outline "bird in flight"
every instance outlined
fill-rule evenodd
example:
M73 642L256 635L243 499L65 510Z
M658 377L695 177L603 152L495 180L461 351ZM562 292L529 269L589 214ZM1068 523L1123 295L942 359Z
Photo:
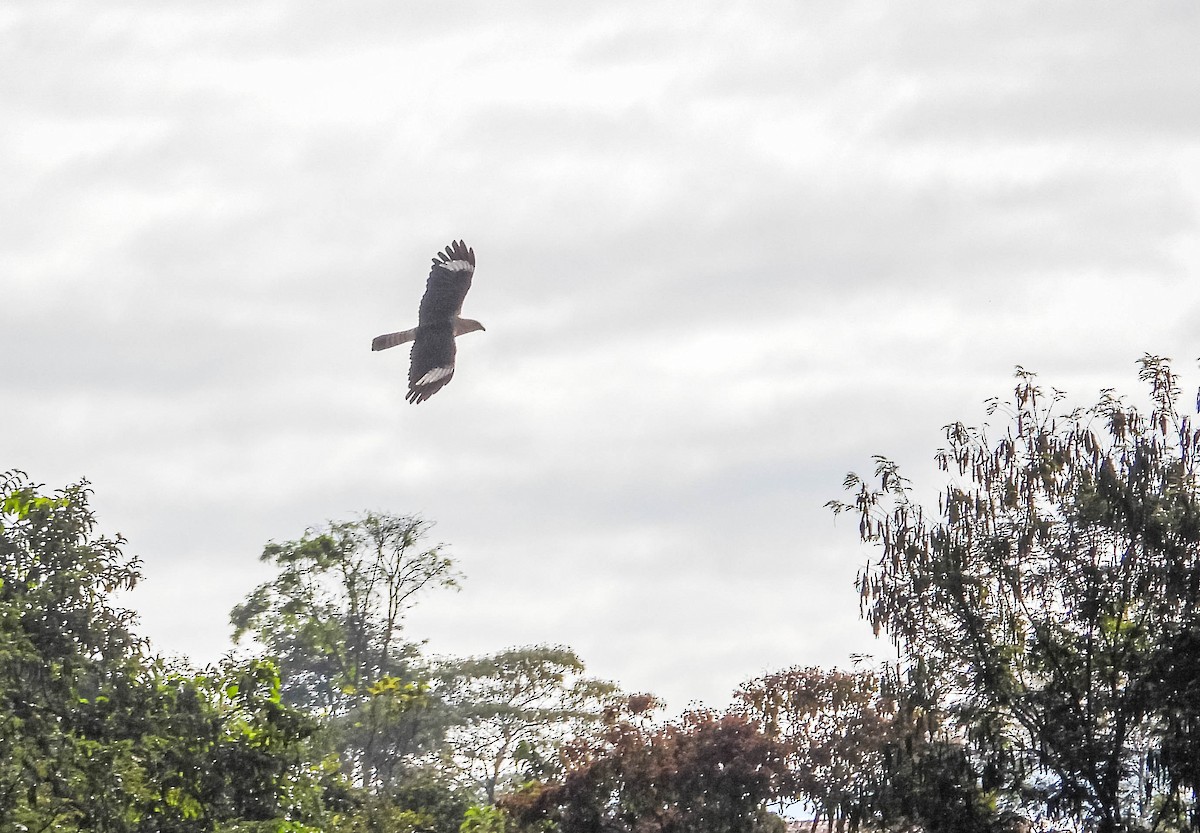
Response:
M410 403L423 402L451 381L455 370L456 336L486 328L478 321L460 317L463 301L471 285L475 264L475 253L460 240L453 242L433 259L425 293L420 304L417 328L377 336L372 343L372 350L377 352L412 340L407 399Z

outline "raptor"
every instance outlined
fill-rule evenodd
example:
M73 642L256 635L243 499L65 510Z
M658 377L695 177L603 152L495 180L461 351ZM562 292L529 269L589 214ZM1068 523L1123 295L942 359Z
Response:
M462 305L472 282L475 266L475 253L460 240L453 242L434 258L419 309L417 327L410 329L378 336L372 342L372 352L412 341L407 401L414 404L424 401L450 382L455 372L456 336L486 328L478 321L461 317Z

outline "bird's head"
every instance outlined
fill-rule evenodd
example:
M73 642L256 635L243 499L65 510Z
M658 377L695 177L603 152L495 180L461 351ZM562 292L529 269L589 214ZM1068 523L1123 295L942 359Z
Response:
M475 331L486 331L485 327L477 320L461 318L455 320L454 334L456 337L468 333Z

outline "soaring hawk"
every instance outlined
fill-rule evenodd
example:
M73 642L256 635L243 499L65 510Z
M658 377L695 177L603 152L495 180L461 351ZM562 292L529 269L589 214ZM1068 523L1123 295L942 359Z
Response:
M453 242L434 258L420 307L417 328L378 336L372 341L372 350L377 352L412 340L407 399L410 403L423 402L451 381L455 368L455 337L484 328L480 322L460 317L464 299L471 285L475 264L475 253L460 240Z

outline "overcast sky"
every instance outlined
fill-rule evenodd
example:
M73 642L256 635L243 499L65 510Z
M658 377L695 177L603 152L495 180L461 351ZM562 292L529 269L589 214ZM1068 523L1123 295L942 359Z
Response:
M409 618L408 633L435 653L468 654L545 641L575 647L593 673L684 707L692 699L720 706L743 679L794 664L848 667L851 653L890 654L859 618L853 576L872 553L857 543L855 522L824 510L848 470L869 471L872 453L887 454L929 489L943 424L984 420L983 399L1007 392L1018 363L1087 404L1106 386L1137 393L1136 361L1145 351L1171 357L1192 389L1200 350L1200 6L1192 2L604 2L46 2L0 1L0 469L19 468L51 488L89 478L102 524L144 560L145 582L127 598L157 649L207 663L229 649L228 610L270 573L256 560L264 544L367 509L424 516L467 574L463 591L426 598ZM407 349L370 353L373 335L414 325L431 255L457 237L475 248L479 265L464 311L488 329L461 339L455 380L424 405L405 404Z

